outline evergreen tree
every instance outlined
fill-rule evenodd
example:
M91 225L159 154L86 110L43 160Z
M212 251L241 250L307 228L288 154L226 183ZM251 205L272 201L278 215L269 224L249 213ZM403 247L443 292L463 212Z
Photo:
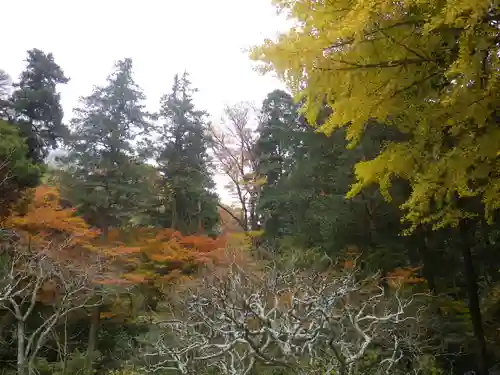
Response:
M8 216L12 207L21 197L24 190L28 187L34 187L38 182L43 168L41 165L33 163L27 156L27 147L24 140L19 133L18 129L5 121L0 120L0 222Z
M278 235L278 225L281 220L277 215L279 201L285 199L280 184L294 167L299 158L299 151L303 144L303 140L305 127L299 116L298 107L289 94L281 90L276 90L268 94L262 105L261 114L261 121L257 129L258 137L255 147L257 156L259 160L259 172L266 182L262 189L258 208L266 233L272 237Z
M296 247L317 248L335 257L347 247L356 247L371 258L371 267L389 269L406 263L406 252L402 241L400 246L393 245L401 227L399 223L400 216L397 209L385 203L376 189L366 189L357 199L347 200L345 196L354 180L353 168L356 162L375 154L384 140L395 136L386 129L376 132L373 126L370 133L355 150L346 150L345 133L337 131L329 137L317 132L300 114L299 107L286 92L274 91L264 100L262 110L263 120L259 127L259 138L257 145L260 161L259 171L266 176L266 183L262 190L259 212L265 219L265 238L270 239L285 239ZM324 110L324 117L328 116L328 110Z
M56 148L58 140L62 139L67 133L67 129L63 123L63 111L60 102L60 95L57 91L57 84L65 84L69 81L60 66L56 63L52 54L36 49L28 50L27 66L20 76L19 82L14 84L15 89L10 100L10 107L12 111L10 120L16 123L27 140L30 157L37 162L42 162L47 155L50 148Z
M211 232L218 221L217 197L213 190L215 185L211 176L211 164L207 149L210 139L207 134L208 124L206 120L206 112L195 109L193 102L192 95L196 90L192 89L188 74L184 72L183 76L175 75L171 92L162 97L159 118L161 122L159 141L155 154L160 173L163 179L163 192L169 196L164 199L170 203L170 211L158 218L158 223L163 226L177 229L183 233L188 234L202 231Z
M131 224L133 219L144 208L141 204L151 197L148 190L152 185L147 181L154 181L154 173L143 164L136 145L148 127L148 117L142 103L145 97L141 90L134 81L132 74L132 60L127 58L116 63L114 73L109 76L105 86L96 87L91 95L81 99L81 106L75 110L76 116L72 122L74 129L71 138L69 154L67 158L68 167L63 180L67 196L73 203L78 204L87 220L102 229L105 235L109 228Z

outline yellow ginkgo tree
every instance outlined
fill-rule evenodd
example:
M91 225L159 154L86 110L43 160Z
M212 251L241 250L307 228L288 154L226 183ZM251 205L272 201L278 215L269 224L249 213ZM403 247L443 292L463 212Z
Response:
M390 185L397 179L406 180L412 189L401 207L404 213L403 219L410 224L410 232L420 226L439 228L467 223L470 218L483 216L492 223L500 206L500 50L500 4L498 0L282 0L275 0L274 4L294 21L294 26L274 40L267 40L252 51L253 58L261 62L263 70L276 72L304 105L305 114L311 123L315 123L321 108L326 104L332 112L318 130L329 134L339 128L346 128L351 147L358 144L368 124L377 123L397 129L404 139L397 142L388 141L374 159L360 161L355 168L356 180L347 196L356 196L365 186L378 184L382 193L390 201ZM460 245L464 261L471 319L478 345L478 374L488 374L486 347L479 306L478 291L469 244L465 241ZM467 226L460 225L465 240Z
M253 58L262 62L264 70L276 71L299 98L305 100L305 111L310 121L314 123L319 110L325 102L334 111L319 130L329 133L340 127L347 127L347 136L353 146L359 141L369 120L374 120L397 128L406 135L406 142L388 143L376 159L360 162L356 168L357 183L353 185L350 196L356 195L366 185L378 184L388 200L391 181L395 178L403 178L410 182L412 189L411 197L403 204L406 219L415 227L422 224L431 224L437 227L455 225L463 218L476 214L475 210L466 210L460 203L462 198L476 197L481 199L488 220L500 206L500 160L497 155L500 150L500 130L498 126L500 102L499 45L500 14L498 1L482 0L471 1L457 0L408 0L397 2L390 0L339 0L335 1L289 0L274 0L275 4L297 22L294 27L274 41L269 40L253 50Z

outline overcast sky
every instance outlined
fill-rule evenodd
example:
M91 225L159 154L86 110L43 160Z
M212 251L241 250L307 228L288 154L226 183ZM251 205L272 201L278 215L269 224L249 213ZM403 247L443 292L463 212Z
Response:
M68 120L79 96L90 94L93 84L102 84L116 60L126 57L133 58L136 82L143 88L148 97L147 108L156 109L161 95L170 89L174 73L186 70L190 73L192 82L200 91L196 97L196 104L210 113L214 122L218 119L224 106L242 100L261 102L267 93L273 89L282 87L278 80L270 76L262 76L252 70L252 63L243 49L261 42L267 37L273 37L286 26L286 21L277 16L270 0L75 0L1 0L3 34L10 36L3 39L0 66L16 79L23 67L27 49L36 48L53 53L56 61L71 79L70 83L61 89L64 109ZM222 189L223 181L217 178L219 193L224 196Z

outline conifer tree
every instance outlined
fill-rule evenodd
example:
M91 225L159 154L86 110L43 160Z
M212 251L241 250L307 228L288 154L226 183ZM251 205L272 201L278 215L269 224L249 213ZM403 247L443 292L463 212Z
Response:
M168 195L169 211L158 218L160 225L177 229L185 234L197 233L201 231L211 232L218 220L217 197L213 190L215 185L211 175L211 164L207 150L210 139L207 132L208 124L206 118L206 112L196 109L194 105L192 95L196 90L192 89L188 74L184 72L183 76L175 75L171 92L162 97L159 115L160 125L158 130L160 134L158 144L155 150L155 157L163 182L163 192Z
M67 135L67 129L63 122L63 112L57 87L60 84L66 84L69 80L65 75L62 69L55 61L52 53L46 53L36 48L28 51L27 64L25 70L21 73L19 81L13 85L15 89L12 94L9 105L11 111L10 120L18 125L27 140L30 155L33 160L40 162L48 155L49 149L57 147L57 142Z
M66 195L74 204L78 204L82 212L88 221L102 229L105 235L110 227L119 227L130 224L141 208L141 204L149 197L148 188L152 186L148 181L154 181L154 173L144 165L137 146L148 127L148 116L142 103L145 97L141 90L134 81L132 74L132 60L127 58L117 62L113 72L108 78L106 85L96 87L91 95L81 99L81 105L75 110L76 116L72 122L74 128L71 137L69 154L67 158L67 170L63 178Z

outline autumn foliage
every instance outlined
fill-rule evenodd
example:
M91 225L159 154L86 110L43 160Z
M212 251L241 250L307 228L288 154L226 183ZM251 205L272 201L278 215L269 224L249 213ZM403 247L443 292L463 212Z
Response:
M93 240L99 235L98 231L89 227L87 223L80 217L75 215L75 208L62 208L59 190L55 187L42 185L29 192L32 196L25 212L15 213L7 219L6 226L15 229L17 233L25 236L29 236L31 241L35 241L38 245L46 245L56 238L65 242L65 248L72 247L78 245L88 247Z
M80 283L77 287L82 294L96 276L100 265L96 260L96 249L93 243L99 232L89 227L83 219L75 215L75 209L62 207L60 194L56 187L42 185L28 192L25 198L26 204L24 208L16 211L2 223L7 233L12 234L1 239L1 253L3 264L4 282L21 288L16 295L29 298L30 293L36 296L36 300L47 305L52 305L62 298L61 291L74 286L70 284L78 279Z
M104 241L99 236L100 232L92 228L80 217L75 215L75 208L64 208L61 204L61 196L56 186L40 186L30 192L31 200L24 212L13 215L6 222L7 227L14 229L19 236L40 248L51 246L60 256L82 254L81 250L90 251L107 259L113 264L112 272L102 276L101 284L134 284L155 281L166 282L179 276L192 274L198 266L217 259L219 250L225 247L226 241L224 237L212 238L205 235L196 235L184 236L179 232L169 229L147 228L135 228L126 230L112 229Z
M111 284L128 283L132 284L154 282L164 283L169 282L181 276L191 275L200 265L205 264L217 258L217 252L225 246L226 240L222 237L214 239L204 235L196 235L184 236L178 232L171 229L137 228L125 232L118 230L110 231L106 251L106 255L113 259L115 263L123 272L118 278L103 280L102 284Z

